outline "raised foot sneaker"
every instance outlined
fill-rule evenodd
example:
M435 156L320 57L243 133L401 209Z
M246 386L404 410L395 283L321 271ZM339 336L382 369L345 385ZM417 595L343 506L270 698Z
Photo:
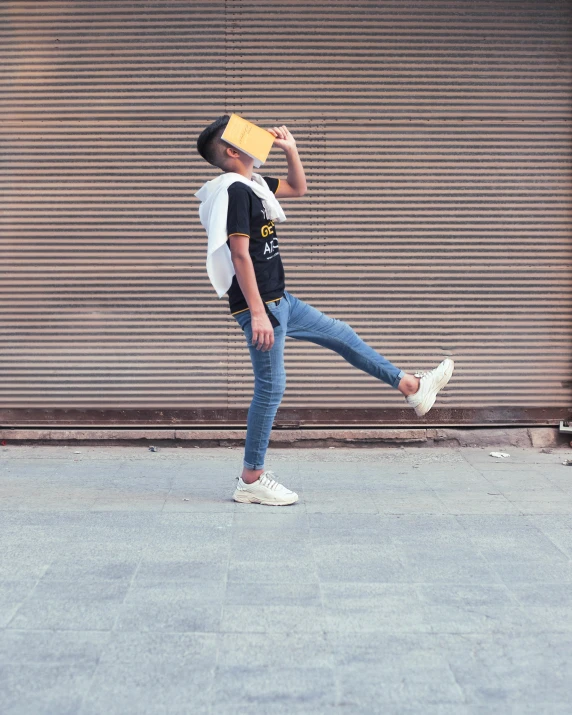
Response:
M276 481L274 472L266 470L259 476L258 480L250 484L246 484L240 477L233 497L234 500L241 503L258 503L264 505L289 505L295 503L298 499L298 495L294 492L288 489Z
M454 367L453 359L447 358L442 361L438 367L428 372L418 372L414 375L420 378L420 387L416 393L405 398L408 404L415 409L416 414L420 417L426 414L432 407L439 391L444 388L449 381L452 375Z

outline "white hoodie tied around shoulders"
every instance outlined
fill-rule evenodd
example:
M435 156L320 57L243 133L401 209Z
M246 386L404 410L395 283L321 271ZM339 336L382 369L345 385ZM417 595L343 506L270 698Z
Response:
M261 174L252 173L252 181L236 172L227 172L205 183L194 195L200 200L199 213L200 220L207 232L208 238L207 258L206 265L209 278L219 298L224 297L231 285L235 272L227 242L228 187L236 181L240 181L248 185L262 201L268 219L277 222L285 221L286 217L278 201Z

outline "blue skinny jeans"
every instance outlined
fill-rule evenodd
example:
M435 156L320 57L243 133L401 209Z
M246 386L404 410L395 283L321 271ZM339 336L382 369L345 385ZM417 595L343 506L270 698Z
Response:
M275 416L283 396L286 385L286 374L284 364L285 337L313 342L336 352L354 366L395 388L405 374L363 341L347 323L328 316L287 292L279 303L268 303L268 308L281 324L274 328L274 344L270 350L263 352L252 345L251 315L249 309L234 316L244 332L252 363L255 382L254 395L248 412L244 464L247 469L262 469Z

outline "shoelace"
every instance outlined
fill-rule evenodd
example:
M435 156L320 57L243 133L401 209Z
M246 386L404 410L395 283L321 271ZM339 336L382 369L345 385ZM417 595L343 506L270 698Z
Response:
M427 374L428 376L429 371L416 371L414 374L415 377L421 378L426 376Z
M260 476L260 480L263 485L264 486L272 490L276 489L280 486L278 482L274 479L269 477L268 475L272 475L272 477L276 477L275 473L269 470Z
M275 479L268 478L266 475L270 474L274 477L276 477L275 473L269 470L259 477L260 483L270 489L274 490L281 486ZM235 481L239 481L239 476L235 477Z

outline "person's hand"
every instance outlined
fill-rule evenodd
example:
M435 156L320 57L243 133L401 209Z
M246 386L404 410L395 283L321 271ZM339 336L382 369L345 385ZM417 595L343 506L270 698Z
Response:
M273 145L286 151L296 148L296 143L294 138L286 126L282 125L282 126L273 128L268 130L275 138Z
M265 313L258 316L252 315L251 317L252 335L252 345L256 347L257 350L267 351L271 349L274 343L274 330L267 315Z

